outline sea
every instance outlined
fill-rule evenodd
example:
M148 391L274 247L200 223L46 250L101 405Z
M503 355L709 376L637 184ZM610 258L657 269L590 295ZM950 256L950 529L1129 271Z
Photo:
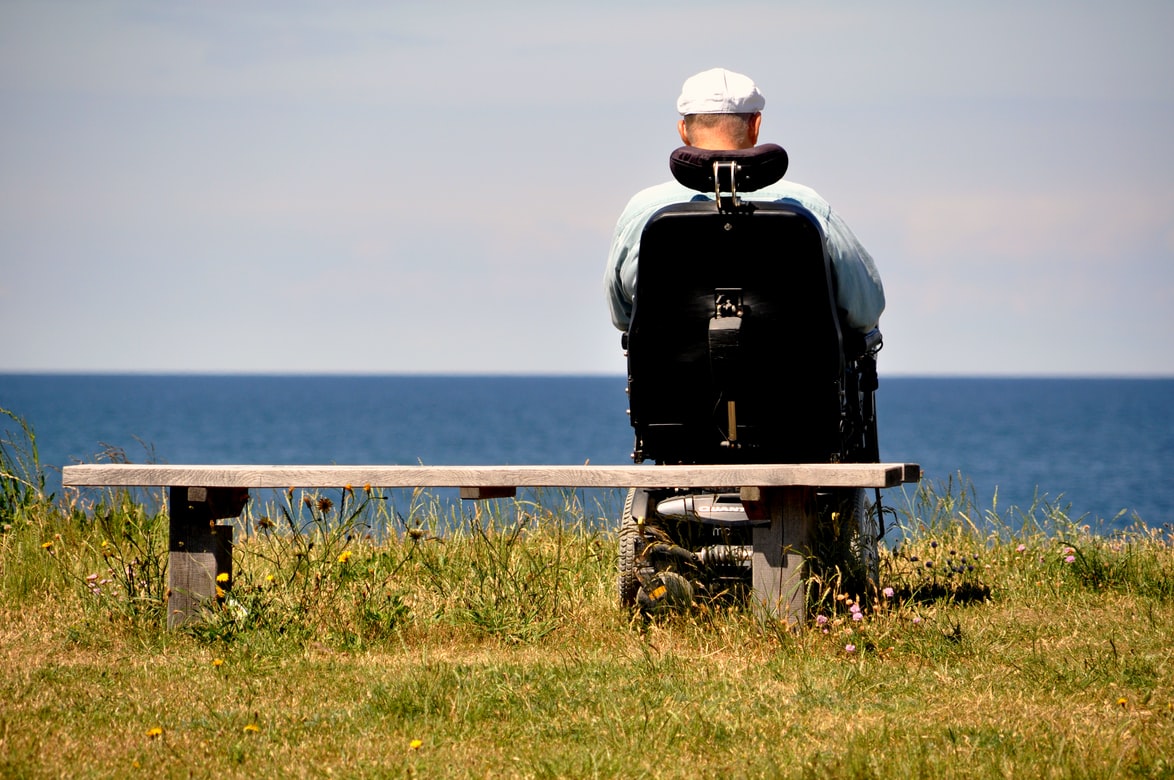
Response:
M625 380L620 376L387 376L0 374L0 406L31 425L50 491L60 491L60 467L114 456L138 463L294 465L311 464L422 464L436 465L629 463L633 440L626 414ZM1011 519L1034 503L1045 502L1106 533L1141 523L1156 529L1174 524L1174 378L928 378L883 376L877 398L882 461L918 463L931 486L971 491L980 508ZM18 423L0 416L0 431L7 442L20 442Z

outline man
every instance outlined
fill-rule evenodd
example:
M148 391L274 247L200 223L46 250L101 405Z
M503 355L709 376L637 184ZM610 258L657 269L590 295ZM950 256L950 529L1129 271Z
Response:
M808 187L784 180L757 191L740 195L744 200L785 202L806 209L819 225L832 266L838 303L845 326L865 333L876 326L885 305L882 283L872 258L843 221L817 193ZM744 75L716 67L686 79L676 106L682 117L677 126L682 142L687 146L713 150L749 149L757 144L765 100L753 81ZM643 190L631 199L618 221L608 261L605 284L613 325L626 331L630 323L636 280L640 237L646 223L655 212L669 204L713 198L687 188L674 180Z

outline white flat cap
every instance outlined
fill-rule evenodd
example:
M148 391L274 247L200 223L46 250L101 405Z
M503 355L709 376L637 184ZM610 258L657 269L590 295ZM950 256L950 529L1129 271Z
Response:
M682 115L699 114L729 114L756 113L761 111L765 104L765 99L753 81L747 76L721 68L714 68L694 75L685 81L677 103L678 112Z

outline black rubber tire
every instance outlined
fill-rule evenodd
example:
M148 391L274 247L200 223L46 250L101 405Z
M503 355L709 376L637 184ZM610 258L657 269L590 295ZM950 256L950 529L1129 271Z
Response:
M813 574L816 580L830 584L835 582L836 591L863 598L874 595L879 585L879 562L877 524L875 512L868 498L868 490L856 488L833 488L820 495L819 524L816 529L815 554L813 562Z
M685 609L693 605L694 589L689 580L680 574L672 571L662 571L637 591L637 603L642 612L650 614L662 611Z
M852 518L850 526L854 534L851 545L854 563L865 578L867 589L874 594L879 586L879 556L878 543L879 539L878 522L874 505L868 498L868 491L862 488L848 489L851 494L849 498Z
M617 563L617 587L620 606L626 608L636 607L640 584L636 574L635 562L637 555L637 547L640 543L640 533L636 519L632 515L638 488L630 488L626 497L620 524Z

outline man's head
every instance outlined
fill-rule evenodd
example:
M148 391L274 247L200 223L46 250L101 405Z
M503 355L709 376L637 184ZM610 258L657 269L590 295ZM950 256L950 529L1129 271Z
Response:
M686 79L677 102L678 111L683 117L678 124L679 135L685 145L706 149L735 149L750 148L756 144L761 121L761 110L765 104L763 96L751 79L744 75L716 67Z

